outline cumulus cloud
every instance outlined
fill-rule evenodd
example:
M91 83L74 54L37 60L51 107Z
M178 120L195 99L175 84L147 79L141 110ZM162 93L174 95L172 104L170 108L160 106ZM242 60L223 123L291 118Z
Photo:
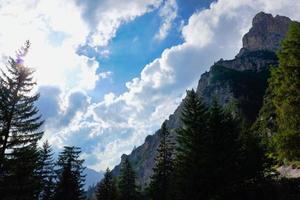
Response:
M0 36L0 53L2 56L2 63L4 63L8 56L13 55L14 51L20 47L26 40L30 40L32 45L28 55L27 55L25 64L35 69L35 76L39 85L48 85L57 86L61 88L70 89L74 88L83 89L92 89L99 78L96 73L98 66L97 62L84 56L79 56L76 52L77 46L84 41L88 35L89 31L88 27L81 17L79 8L71 1L65 1L53 0L49 1L29 0L25 2L20 0L14 1L0 1L0 25L2 29Z
M120 159L117 158L123 153L128 153L132 150L133 146L141 143L147 134L153 133L165 118L174 111L186 89L187 88L195 87L201 73L205 71L217 60L221 58L229 59L234 57L242 46L241 41L242 37L250 27L252 19L257 12L262 11L278 14L286 15L294 19L300 19L298 11L300 7L300 2L279 0L275 1L235 1L221 0L213 4L207 9L194 13L190 18L187 25L183 27L182 34L185 41L183 44L166 49L159 58L145 66L141 73L140 77L135 78L126 84L128 91L119 96L112 94L106 97L104 101L95 105L91 111L96 119L105 123L107 128L102 129L101 135L105 135L108 132L127 130L131 132L130 136L121 140L119 138L112 140L107 144L99 143L89 155L94 156L100 161L91 167L103 169L108 165L111 166Z
M99 73L99 78L102 79L106 79L111 77L113 73L114 72L108 71L104 71L106 72Z
M99 66L95 60L76 54L76 48L88 39L91 45L106 45L115 34L117 29L120 25L160 6L160 13L175 11L171 5L173 1L167 1L163 4L158 0L143 1L139 0L125 1L120 0L86 1L76 0L76 5L70 0L62 2L58 0L45 1L31 0L13 5L8 1L0 1L0 24L3 30L0 35L1 55L8 55L27 39L31 39L33 44L31 53L28 58L28 65L36 67L38 82L42 85L39 89L41 96L38 104L47 121L45 125L45 138L58 148L66 144L81 146L84 151L88 166L98 170L104 170L107 166L112 167L119 161L122 154L130 152L134 146L142 143L146 135L151 134L158 128L164 119L175 110L187 88L195 87L200 76L215 61L222 57L226 59L233 58L240 48L242 35L250 28L252 18L257 12L262 11L288 16L296 20L300 20L300 2L296 0L251 0L220 0L212 4L209 8L194 13L182 29L183 43L164 50L160 57L145 66L139 76L126 83L127 91L119 95L112 93L107 93L101 102L92 102L88 92L93 89L97 80L111 77L111 72L96 73ZM70 22L77 24L71 27Z
M59 115L60 109L59 100L61 92L61 91L59 88L51 86L43 86L38 89L40 94L40 97L37 103L37 107L38 107L41 113L43 113L43 118L47 119L55 117L58 115Z
M139 16L151 11L159 6L162 2L162 0L129 0L131 1L117 0L112 1L110 0L75 0L77 4L81 7L83 11L82 15L84 19L88 22L91 29L90 35L87 42L91 46L106 46L110 40L114 37L119 26L122 24L132 20Z
M162 6L159 11L159 14L163 21L158 32L155 35L155 39L160 40L162 40L166 38L168 34L168 33L172 27L172 24L175 19L176 19L178 10L178 6L176 2L176 0L166 0Z

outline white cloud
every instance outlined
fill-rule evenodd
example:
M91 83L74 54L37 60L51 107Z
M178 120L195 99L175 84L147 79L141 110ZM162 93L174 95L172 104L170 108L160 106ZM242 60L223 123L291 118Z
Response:
M176 0L166 0L161 8L160 7L159 14L163 21L158 32L155 35L155 39L160 40L162 40L166 38L168 34L169 31L171 30L173 21L175 20L177 16L178 6L176 2Z
M126 84L128 91L119 96L111 94L102 102L96 105L93 110L95 116L103 121L108 123L109 128L102 130L104 135L109 132L120 131L120 127L124 130L128 130L132 132L131 136L122 140L118 139L114 139L105 145L101 144L95 148L92 154L98 157L99 162L92 166L97 169L103 169L108 166L112 167L118 160L117 158L123 153L128 153L132 150L133 146L142 143L146 135L154 132L160 125L165 118L174 111L186 89L187 88L195 87L201 73L205 71L217 60L221 58L229 59L234 57L238 52L241 47L241 40L243 35L250 28L252 19L256 13L262 10L276 14L286 15L295 19L300 19L299 12L300 2L292 1L270 1L260 0L252 1L246 0L237 2L237 1L220 0L207 9L194 13L190 18L188 23L183 29L182 33L185 40L183 44L167 49L162 53L161 57L146 65L141 73L140 77L135 78Z
M106 49L102 51L101 50L100 54L102 57L107 58L109 57L110 53L111 52L107 49Z
M112 167L119 161L121 154L130 152L134 146L142 143L146 135L151 134L157 129L165 118L175 110L187 88L195 87L199 77L215 61L221 58L233 58L241 46L241 37L249 29L253 16L261 10L275 14L286 15L295 19L300 20L300 2L296 0L240 0L221 0L211 5L209 9L199 11L191 16L187 25L183 27L182 32L185 43L164 50L161 56L145 66L139 77L133 79L126 84L128 90L119 96L113 93L106 94L104 100L100 102L92 103L85 91L93 89L97 80L103 78L110 78L111 72L105 72L96 76L96 71L99 66L95 61L76 54L77 46L84 43L87 38L93 38L90 42L93 46L101 45L105 46L116 33L117 28L122 24L160 6L162 1L157 0L143 1L139 0L125 1L121 0L113 1L106 0L102 1L76 1L80 7L75 6L74 2L70 0L62 2L58 0L19 1L13 4L8 1L0 1L0 25L4 31L0 32L0 44L1 54L9 55L27 39L31 40L33 44L31 52L28 56L28 64L36 68L37 79L40 85L52 85L53 87L68 88L70 91L55 89L51 92L54 96L44 103L55 108L53 112L49 112L50 117L45 126L45 138L58 147L67 144L78 145L85 149L91 159L96 159L90 167L104 170L108 166ZM89 26L85 25L88 18L90 22ZM92 24L97 24L93 30ZM46 89L45 94L51 93Z
M88 42L88 44L93 47L96 46L106 46L111 39L115 36L117 30L121 24L131 21L137 17L151 11L159 6L162 2L162 0L129 0L131 1L117 0L112 1L110 0L75 0L80 7L82 8L83 12L83 16L90 24L92 30Z
M104 71L106 72L99 73L99 75L98 75L100 79L106 79L111 77L113 73L114 72L108 71Z
M1 55L9 56L25 42L25 40L30 40L32 44L30 51L25 60L26 64L36 70L35 76L39 85L54 85L62 88L69 89L77 87L81 89L92 89L95 83L98 78L96 74L97 63L84 56L79 56L76 52L77 46L84 41L88 34L89 30L86 24L81 18L79 9L72 1L46 0L48 1L29 0L25 2L19 0L17 1L0 1L0 25L2 28L0 35L0 51Z
M112 75L109 73L104 73L97 75L96 71L99 66L96 61L85 56L77 54L77 48L88 40L92 46L101 45L106 45L115 34L116 30L121 24L132 20L136 17L152 10L160 5L161 1L157 0L146 1L134 0L129 2L121 1L92 1L68 0L64 1L56 0L30 0L26 1L22 0L10 1L0 1L0 25L4 31L0 32L0 53L2 57L12 55L28 38L32 44L31 49L25 61L27 65L33 67L36 71L37 82L41 85L49 85L58 86L66 90L70 90L76 88L80 90L93 89L97 80ZM109 56L109 50L102 50L101 54L104 58ZM3 57L2 62L5 62L7 57Z

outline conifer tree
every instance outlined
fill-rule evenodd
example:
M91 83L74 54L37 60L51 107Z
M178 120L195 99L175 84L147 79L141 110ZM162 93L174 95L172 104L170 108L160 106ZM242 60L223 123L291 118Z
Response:
M213 199L226 198L223 196L229 195L238 185L242 183L243 179L240 174L241 174L241 169L243 154L242 150L241 133L240 127L238 121L234 119L231 114L227 113L214 101L210 109L210 113L208 121L208 137L206 141L206 146L205 151L207 155L204 165L207 171L202 178L206 184L204 189L208 199Z
M15 195L11 198L19 199L22 192L22 199L34 199L39 191L38 187L36 174L38 166L38 153L36 145L37 141L42 137L43 133L41 130L42 121L35 103L39 99L39 94L33 94L33 88L36 83L33 80L33 70L25 65L23 60L29 50L30 44L28 40L18 52L17 50L16 58L9 58L6 69L1 69L0 82L0 147L0 192L5 200L6 196Z
M265 155L266 149L261 145L261 141L259 137L252 134L246 127L242 128L241 122L223 109L215 100L210 109L208 121L208 135L204 151L205 151L207 156L203 166L207 171L201 179L206 183L202 191L205 191L207 199L242 199L246 197L249 187L256 188L258 184L264 182L271 171L271 160ZM254 192L252 195L256 195Z
M25 147L16 149L13 153L13 157L9 161L9 165L10 167L8 172L4 178L4 193L1 193L1 197L5 200L8 199L18 199L27 200L38 199L40 191L41 180L38 172L39 166L39 153L37 148L35 144L29 145Z
M278 130L275 136L275 143L279 160L285 160L292 161L300 159L300 84L300 22L291 22L286 38L282 42L281 48L278 54L279 60L279 67L274 69L271 75L270 84L273 89L273 102L275 107Z
M172 179L174 170L173 149L173 144L170 139L169 135L169 131L167 127L165 122L164 122L161 128L160 133L160 142L159 146L157 150L157 155L155 159L155 165L153 169L153 174L151 177L151 181L149 186L149 190L151 198L151 199L156 200L164 200L171 199L172 193L171 189L172 183Z
M111 172L108 167L104 176L104 177L98 185L96 190L96 194L97 200L116 200L118 196L117 194L117 190L116 185Z
M53 157L52 149L47 140L43 145L41 150L40 151L40 159L41 169L39 170L39 174L41 178L41 188L40 199L43 200L51 200L53 197L54 192L55 182L54 183L56 177L55 170L54 172L55 165Z
M8 65L6 66L6 70L1 70L0 83L1 81L0 90L0 120L1 130L0 134L1 138L0 149L0 159L2 164L7 152L18 147L22 147L36 142L41 138L43 133L40 128L43 123L39 114L38 116L38 110L34 103L39 99L39 94L31 95L33 87L36 84L33 80L33 70L25 66L23 59L26 55L29 49L30 45L29 41L27 41L24 46L17 53L17 59L9 58Z
M81 200L85 199L85 196L83 188L85 177L83 174L84 168L81 164L85 161L79 158L81 153L80 148L72 146L73 147L65 146L63 151L60 154L58 159L57 164L58 169L56 171L58 179L55 190L54 200Z
M200 192L198 192L202 190L203 184L201 183L202 173L206 170L202 169L202 168L207 156L205 154L204 147L207 136L207 127L208 109L198 96L194 90L190 90L192 91L187 91L187 95L184 101L183 108L181 115L181 120L183 124L178 130L177 133L178 133L177 140L178 145L176 149L176 190L178 193L176 195L178 199L201 199Z
M134 171L127 157L126 157L123 162L121 166L119 181L119 185L120 197L121 200L136 200L138 195L137 190L137 188L135 180L136 176Z

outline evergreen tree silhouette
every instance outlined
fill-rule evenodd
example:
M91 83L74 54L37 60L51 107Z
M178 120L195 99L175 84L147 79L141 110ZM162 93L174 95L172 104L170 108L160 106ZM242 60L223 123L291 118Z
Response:
M73 147L65 146L63 151L60 154L58 159L57 164L58 169L56 171L58 179L55 190L54 200L81 200L85 199L85 194L83 188L85 177L83 174L84 169L83 164L84 160L79 158L81 152L80 148L72 146Z
M39 170L39 174L41 177L41 188L40 199L43 200L50 200L53 198L54 192L56 175L55 172L55 165L53 157L52 149L47 140L43 145L41 150L40 151L40 159L41 169Z
M176 185L175 189L177 193L176 195L177 199L198 199L202 198L200 191L203 189L202 178L204 173L206 169L203 169L203 164L207 159L207 155L205 155L205 143L207 139L207 129L208 109L206 106L197 95L194 90L190 90L192 91L187 91L187 95L183 103L183 109L181 115L181 120L183 124L178 130L176 154Z
M119 185L120 197L121 200L134 200L138 198L137 188L135 180L136 176L134 171L127 157L126 157L123 162L121 166L119 181Z
M173 152L174 146L170 139L169 132L168 127L167 129L166 123L163 123L163 124L160 131L160 143L157 151L157 155L155 159L155 165L153 169L153 174L151 177L151 181L149 186L149 190L151 198L151 199L160 200L164 200L171 199L172 195L171 186L172 188L172 180L174 169L174 165Z
M107 169L103 179L101 181L97 186L96 193L97 200L116 200L118 196L117 193L117 188L111 172L109 169Z
M35 175L38 165L38 155L36 145L37 141L42 137L43 133L41 130L42 121L35 103L39 99L39 94L33 94L32 90L36 83L33 80L33 70L25 65L23 60L30 48L30 44L28 40L23 47L16 52L16 58L10 57L6 66L6 69L1 70L0 81L0 167L0 190L1 196L5 199L7 195L13 195L16 199L21 198L16 195L22 195L22 199L34 199L38 190ZM24 178L20 175L24 173Z

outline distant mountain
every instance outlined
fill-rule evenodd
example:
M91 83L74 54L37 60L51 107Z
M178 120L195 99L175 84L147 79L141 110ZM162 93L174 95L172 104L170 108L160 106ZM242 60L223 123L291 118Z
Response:
M86 190L91 186L93 186L97 184L103 177L103 172L98 172L92 169L88 168L86 168L84 172L85 175L86 173L86 178L84 188Z
M246 121L250 123L254 122L262 105L263 98L267 85L267 80L269 76L269 67L278 65L278 60L275 52L278 48L281 40L285 37L291 20L287 17L279 16L273 17L272 15L261 12L256 15L253 20L252 27L249 31L243 38L243 47L235 58L231 60L219 60L212 66L209 71L201 75L197 88L197 94L203 98L207 103L211 103L215 97L221 105L228 109L234 114L238 114L244 117ZM128 155L122 154L121 161L128 157L137 173L137 180L143 187L147 184L151 175L157 148L160 140L160 129L153 135L147 136L144 143L135 149ZM174 139L176 135L175 129L180 126L180 115L182 108L182 103L166 122ZM112 171L115 176L119 175L120 167L118 164Z

